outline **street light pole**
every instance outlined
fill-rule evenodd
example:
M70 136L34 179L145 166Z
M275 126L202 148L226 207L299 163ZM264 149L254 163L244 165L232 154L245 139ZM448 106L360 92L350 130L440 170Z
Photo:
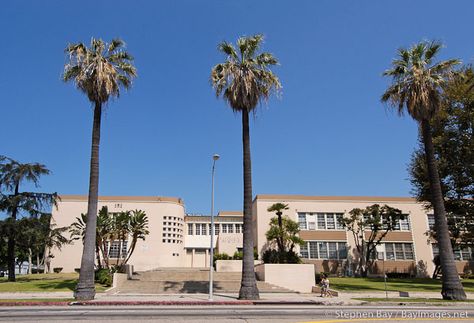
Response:
M214 190L214 186L215 166L216 162L220 157L217 153L212 156L213 160L212 173L211 196L211 215L210 213L211 221L211 225L210 232L211 236L210 243L210 255L209 276L209 301L213 301L213 272L214 244Z

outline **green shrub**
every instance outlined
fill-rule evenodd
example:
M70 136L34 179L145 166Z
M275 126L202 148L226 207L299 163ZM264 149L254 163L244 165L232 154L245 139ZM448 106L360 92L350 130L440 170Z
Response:
M232 259L235 260L242 260L243 258L243 251L236 251L233 256Z
M106 286L110 286L112 285L113 277L111 272L107 269L103 268L104 269L100 269L95 272L95 281L101 284Z
M62 271L63 267L55 267L54 269L53 267L53 272L56 273L60 273Z
M298 264L302 262L300 258L296 252L292 251L285 252L281 252L275 249L268 249L262 254L262 259L264 263L279 263Z

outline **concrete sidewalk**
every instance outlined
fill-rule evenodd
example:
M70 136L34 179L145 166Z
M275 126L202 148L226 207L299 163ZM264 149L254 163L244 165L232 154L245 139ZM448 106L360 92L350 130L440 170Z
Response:
M212 302L208 298L208 294L145 294L115 293L112 289L104 293L97 293L94 302L97 305L123 305L127 304L134 305L223 305L241 304L244 305L273 304L284 304L331 305L335 306L340 305L358 305L365 302L352 298L385 298L385 292L364 292L352 293L340 292L338 297L323 298L316 294L284 293L260 293L260 300L254 301L244 301L238 300L238 293L215 293ZM20 293L0 293L0 299L17 300L32 300L59 299L73 299L73 292L22 292ZM432 292L411 292L408 296L419 298L440 298L440 294ZM388 298L396 298L403 302L404 298L399 296L399 292L388 292ZM468 293L468 299L474 299L474 293Z

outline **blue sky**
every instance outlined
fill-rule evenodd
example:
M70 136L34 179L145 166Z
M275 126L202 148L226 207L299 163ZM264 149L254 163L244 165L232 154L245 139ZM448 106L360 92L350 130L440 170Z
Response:
M54 173L41 181L43 191L56 191L63 194L87 194L88 184L92 108L86 97L71 84L63 84L61 75L66 58L63 50L69 42L89 42L92 36L108 40L117 36L126 41L128 50L134 57L139 76L128 93L109 103L103 116L101 150L100 195L157 195L183 197L188 212L208 213L210 208L211 155L219 153L216 178L216 210L238 210L242 208L242 162L241 121L221 99L216 99L209 82L210 68L224 59L215 49L222 40L234 41L238 36L262 33L266 36L264 50L272 52L282 63L274 70L283 84L282 96L261 107L251 125L254 194L348 195L409 196L410 188L406 168L417 141L417 125L408 117L400 118L380 104L380 97L389 82L380 76L389 65L398 47L407 46L424 39L436 39L446 43L440 58L457 57L470 64L474 58L474 41L472 35L472 1L322 1L75 1L4 1L0 14L2 49L0 81L0 108L2 112L2 137L0 153L24 162L36 161L46 164Z

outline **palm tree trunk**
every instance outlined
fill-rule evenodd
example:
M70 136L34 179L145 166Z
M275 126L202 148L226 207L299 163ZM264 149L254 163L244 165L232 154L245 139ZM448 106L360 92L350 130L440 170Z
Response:
M250 140L249 123L249 112L246 110L242 110L242 129L243 151L243 174L244 190L243 209L244 213L243 220L243 258L241 287L239 293L239 299L259 299L259 293L256 282L254 267L254 241L252 226L252 193L251 170Z
M434 150L432 138L431 127L428 120L421 121L422 134L425 151L425 155L428 171L432 204L434 212L436 233L439 248L439 252L442 276L442 293L443 299L454 300L465 300L466 296L455 265L453 250L451 245L449 232L440 181L439 175L434 154Z
M37 253L36 256L37 273L38 274L40 274L40 260L39 253ZM46 273L46 271L44 267L43 273Z
M83 251L80 270L79 281L75 289L74 298L81 300L89 300L94 299L95 294L94 277L95 248L96 240L97 211L98 207L98 195L99 173L99 150L100 140L101 112L102 108L100 102L95 102L94 115L92 134L92 141L90 165L90 178L89 187L87 220Z
M28 269L28 274L32 275L32 264L33 266L32 259L32 249L30 248L28 248L28 264L29 262Z
M11 224L10 233L8 238L7 253L8 261L7 259L8 265L8 281L12 282L16 282L15 269L16 266L15 261L15 237L17 228L16 227L16 219L18 210L17 205L14 205L11 215ZM19 183L17 183L15 187L14 196L18 196L19 192ZM17 203L15 199L13 203Z

